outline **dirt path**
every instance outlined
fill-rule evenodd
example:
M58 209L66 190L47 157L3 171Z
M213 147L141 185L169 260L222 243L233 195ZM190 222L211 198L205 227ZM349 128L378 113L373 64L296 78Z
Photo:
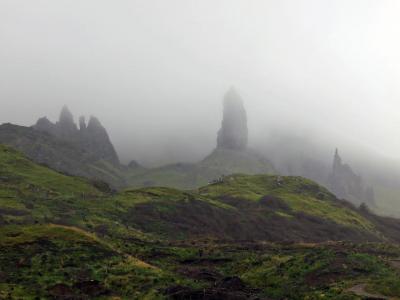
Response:
M394 299L383 295L377 294L373 294L369 293L365 290L367 285L365 284L359 284L347 290L347 292L350 292L355 294L356 295L361 297L365 297L371 299L381 300L390 299Z
M70 226L54 224L49 224L50 227L57 228L61 228L74 231L87 237L107 247L113 251L117 253L126 257L128 261L138 266L143 268L147 268L157 270L159 270L159 268L149 264L137 258L132 256L129 254L123 252L110 243L101 239L94 234L86 231L80 228L74 226Z

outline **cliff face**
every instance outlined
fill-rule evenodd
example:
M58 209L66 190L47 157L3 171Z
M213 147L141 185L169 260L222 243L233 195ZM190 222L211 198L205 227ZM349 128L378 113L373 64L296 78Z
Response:
M73 143L73 144L89 153L98 159L107 161L115 165L119 165L119 160L116 152L109 138L107 131L101 124L97 118L91 117L87 126L84 117L80 117L79 122L79 130L75 123L73 116L66 106L64 106L60 114L59 120L55 124L51 122L45 117L38 120L36 124L32 127L36 130L46 132L62 140Z
M228 149L241 151L247 149L248 139L247 116L243 103L243 102L239 94L232 88L226 93L224 98L223 119L221 128L218 133L217 144L217 149Z
M372 187L365 186L362 177L354 173L354 172L348 164L344 164L341 158L337 149L336 148L333 164L332 171L329 177L328 184L333 193L338 197L348 200L357 205L364 203L370 206L375 206L374 192Z

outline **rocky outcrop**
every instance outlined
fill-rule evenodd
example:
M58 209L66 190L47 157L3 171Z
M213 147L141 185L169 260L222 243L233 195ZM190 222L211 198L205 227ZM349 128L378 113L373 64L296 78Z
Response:
M231 88L226 94L224 98L223 119L221 128L218 133L217 144L217 148L222 149L240 150L244 150L247 148L248 140L247 115L244 107L243 102L240 96L235 90L236 89Z
M103 181L108 183L114 188L121 188L126 186L124 177L121 174L120 167L98 159L95 155L83 149L75 143L63 140L45 131L38 130L31 127L27 127L10 124L2 124L0 127L0 144L8 145L22 152L32 160L37 163L45 165L53 169L66 174L74 175L88 178L94 181ZM38 124L48 124L44 119Z
M328 180L328 184L331 190L337 197L348 200L354 204L359 205L363 203L367 204L369 206L375 206L375 199L373 188L365 185L361 176L357 175L348 164L343 163L342 158L340 157L338 149L336 149L331 173Z
M97 118L92 116L89 121L87 127L85 125L81 119L80 131L83 138L82 142L86 150L94 154L98 157L114 164L119 164L119 160L116 152L110 140L107 132L105 128L101 124Z
M91 117L87 126L84 116L79 117L79 130L75 123L73 115L65 105L61 111L59 119L55 124L49 121L46 117L39 119L33 128L37 130L46 132L62 140L71 142L76 146L93 155L96 159L107 161L115 165L119 165L119 159L106 130L97 118Z

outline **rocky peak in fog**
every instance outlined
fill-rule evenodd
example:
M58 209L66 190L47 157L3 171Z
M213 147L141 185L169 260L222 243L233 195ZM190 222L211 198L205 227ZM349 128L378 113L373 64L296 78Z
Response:
M248 140L247 115L243 104L243 100L234 88L231 88L225 95L224 99L223 108L223 119L221 128L218 133L217 144L217 148L236 150L244 150L247 148Z
M67 127L75 129L77 129L75 122L74 124L74 119L72 114L68 108L67 106L63 106L63 107L60 113L59 120L57 124L60 126L67 128Z
M98 119L92 116L86 126L85 117L81 116L79 119L79 131L76 124L75 124L73 115L65 105L61 111L59 121L55 124L51 122L45 117L39 119L33 128L37 130L46 132L60 139L70 142L94 155L98 159L103 159L115 164L119 164L119 160L116 152L110 140L107 132Z
M99 157L106 160L110 161L118 165L119 161L116 152L111 142L108 134L106 130L95 116L91 116L89 120L88 124L84 131L85 143L86 147L89 151L96 152Z

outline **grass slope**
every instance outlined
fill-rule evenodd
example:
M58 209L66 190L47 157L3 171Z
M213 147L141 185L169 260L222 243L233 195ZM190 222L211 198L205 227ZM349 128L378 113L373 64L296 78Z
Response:
M100 190L90 182L82 178L66 176L34 163L15 150L0 145L0 299L244 299L252 298L267 299L362 299L361 294L369 293L389 297L400 296L399 270L400 248L393 241L399 236L400 226L397 220L380 218L338 200L329 192L311 181L297 177L283 177L268 175L234 175L225 177L217 183L192 191L180 191L172 188L153 187L122 191L116 195Z
M267 195L272 199L281 199L294 212L300 212L330 220L339 224L356 227L360 229L369 230L374 230L374 225L349 206L343 205L343 202L339 202L334 195L324 188L310 180L300 177L288 177L261 175L252 176L244 175L232 175L224 178L222 182L207 186L200 189L200 194L215 199L222 199L227 197L250 201L260 201Z
M141 298L155 293L155 288L170 285L172 278L159 269L130 256L121 254L112 247L95 236L77 228L54 225L35 225L33 226L8 226L0 228L0 264L1 268L0 277L0 298L27 298L84 299L102 297L128 297Z

